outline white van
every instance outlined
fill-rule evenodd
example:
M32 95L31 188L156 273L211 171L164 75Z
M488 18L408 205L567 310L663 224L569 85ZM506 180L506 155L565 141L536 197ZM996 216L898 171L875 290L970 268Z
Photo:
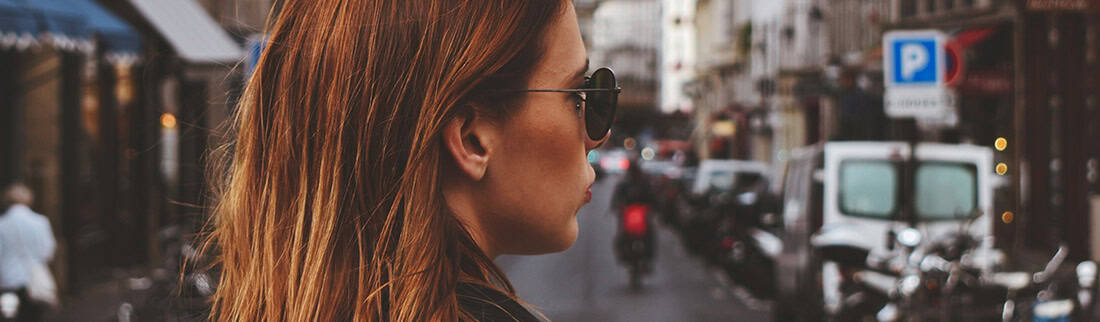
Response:
M991 148L972 145L929 143L916 143L910 186L903 190L903 166L912 153L911 144L904 142L830 142L794 151L784 173L783 201L784 243L783 252L777 260L777 317L787 320L799 320L803 317L819 316L839 303L837 288L839 275L835 266L819 260L810 244L836 242L857 245L868 250L885 252L892 241L889 236L913 223L929 240L966 228L973 237L992 238L994 178L992 166L993 154ZM911 200L911 218L902 218L903 199Z

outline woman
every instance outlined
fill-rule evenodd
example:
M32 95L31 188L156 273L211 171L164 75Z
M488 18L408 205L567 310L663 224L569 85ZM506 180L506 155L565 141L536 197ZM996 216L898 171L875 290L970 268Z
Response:
M585 156L608 136L618 92L611 70L599 69L586 79L587 61L573 7L569 1L486 1L315 0L285 2L272 27L270 41L244 94L235 121L236 138L228 168L214 173L225 179L213 219L212 242L218 246L222 276L214 302L213 317L227 321L280 320L305 321L386 320L402 321L529 320L535 317L518 303L509 282L492 260L500 254L536 254L561 251L573 244L577 233L576 213L590 198L594 174Z

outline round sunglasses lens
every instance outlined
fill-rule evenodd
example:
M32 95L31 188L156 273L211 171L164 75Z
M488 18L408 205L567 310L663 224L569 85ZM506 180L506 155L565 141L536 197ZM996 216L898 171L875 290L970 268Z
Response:
M618 93L613 91L617 86L614 75L610 69L604 68L600 68L593 73L590 83L590 88L594 89L609 90L603 91L591 92L587 94L585 114L585 123L588 136L593 140L600 140L605 136L610 128L613 121L617 102Z

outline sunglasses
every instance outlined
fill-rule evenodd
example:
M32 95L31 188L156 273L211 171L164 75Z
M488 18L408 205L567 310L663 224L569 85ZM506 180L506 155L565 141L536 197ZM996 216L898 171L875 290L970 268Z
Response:
M614 122L618 96L621 90L611 69L604 67L594 71L591 76L585 77L583 88L573 89L529 89L507 90L511 92L551 92L576 93L581 97L576 108L584 110L585 126L588 137L594 141L598 141L606 137L610 128Z

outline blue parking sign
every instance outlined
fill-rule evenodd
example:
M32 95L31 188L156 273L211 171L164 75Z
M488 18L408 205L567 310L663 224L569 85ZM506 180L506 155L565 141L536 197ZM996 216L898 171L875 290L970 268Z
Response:
M884 108L887 115L893 118L916 118L937 124L950 124L956 107L953 90L946 86L947 60L945 46L947 35L937 30L894 30L884 34L883 48Z
M902 31L886 33L885 37L886 75L887 86L942 86L946 72L943 34L936 31Z
M920 83L935 83L937 80L937 63L935 51L935 41L924 39L900 39L892 44L893 58L895 59L893 72L894 78L894 82L900 84L909 83L913 84Z

